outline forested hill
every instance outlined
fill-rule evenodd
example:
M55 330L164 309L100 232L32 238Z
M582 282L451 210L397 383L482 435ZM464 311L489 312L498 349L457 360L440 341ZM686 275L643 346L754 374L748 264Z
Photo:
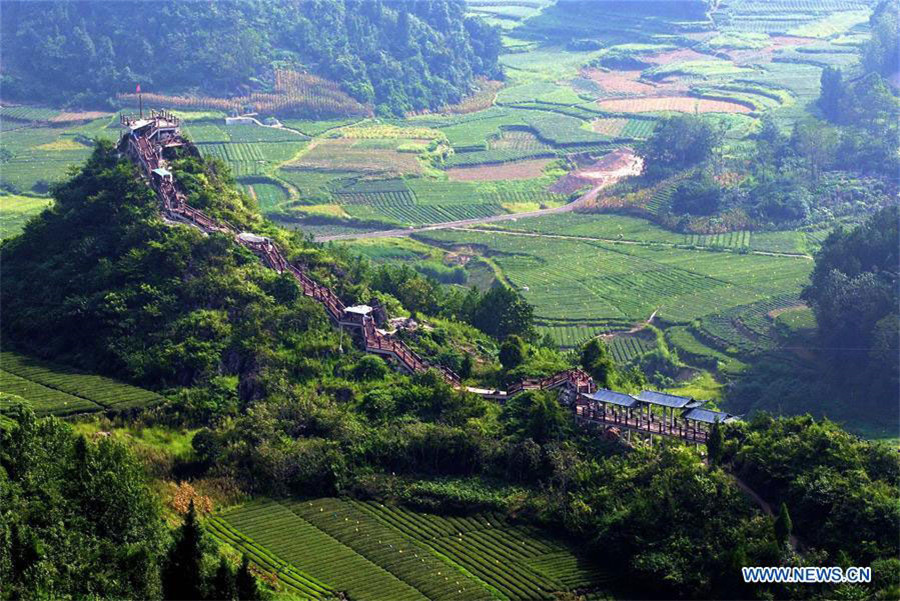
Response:
M476 76L498 77L499 32L477 19L465 16L465 0L313 0L236 2L232 1L186 2L167 0L154 3L88 0L76 2L5 2L0 45L3 54L2 81L4 99L22 99L81 104L105 102L117 93L134 91L136 83L154 92L189 92L220 95L267 89L274 67L290 67L335 80L358 101L375 104L381 114L440 107L457 101L468 92Z

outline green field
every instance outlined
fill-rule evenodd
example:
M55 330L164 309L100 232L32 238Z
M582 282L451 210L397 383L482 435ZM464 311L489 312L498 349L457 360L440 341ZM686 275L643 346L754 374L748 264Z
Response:
M46 198L11 195L0 195L0 239L8 238L18 234L29 220L51 204L50 200Z
M7 351L0 354L0 392L20 397L40 415L52 414L57 415L111 410L116 411L144 407L163 400L159 394L101 376L82 373L67 367L35 359ZM14 404L5 399L0 402L0 411L7 411Z
M535 306L537 321L595 322L605 320L642 321L656 309L665 321L685 323L697 318L788 293L797 293L806 281L813 264L806 258L747 255L698 249L694 250L659 245L615 244L572 239L511 235L473 231L436 231L416 235L420 239L447 248L460 245L470 246L490 255L510 282L522 291L526 299Z
M285 589L313 598L323 598L333 591L345 591L350 599L383 600L478 600L489 599L517 601L552 599L555 593L573 589L598 589L610 580L608 575L571 551L568 546L532 528L510 524L499 515L484 514L467 517L444 517L377 503L328 498L309 501L256 501L208 519L208 530L217 538L249 554L254 562L277 575Z

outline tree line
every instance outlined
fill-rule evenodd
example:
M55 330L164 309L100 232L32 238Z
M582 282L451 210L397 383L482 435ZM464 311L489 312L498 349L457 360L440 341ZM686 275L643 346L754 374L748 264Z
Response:
M307 71L337 82L359 102L374 104L379 114L392 115L437 108L460 101L472 88L475 77L501 78L497 59L501 46L499 32L479 19L465 16L465 0L318 0L297 3L220 1L188 4L170 0L137 7L133 2L11 2L5 5L1 45L5 63L2 81L5 96L21 100L60 103L69 106L108 104L117 93L132 92L139 83L145 90L225 96L270 90L276 67Z

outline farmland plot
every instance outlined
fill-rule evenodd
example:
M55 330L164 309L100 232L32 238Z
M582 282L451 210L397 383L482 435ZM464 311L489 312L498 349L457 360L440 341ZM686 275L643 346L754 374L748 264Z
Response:
M724 100L717 100L687 96L667 96L665 97L653 97L630 99L605 99L597 102L598 107L606 111L624 113L672 112L701 113L747 113L752 112L752 108L743 104Z
M265 568L278 570L285 562L304 575L304 580L316 579L331 590L344 590L354 599L370 599L374 601L425 601L426 597L411 586L278 503L270 502L257 502L226 512L217 520L211 520L210 529L215 536L244 551L257 550L257 556L250 555L253 561ZM228 528L216 528L216 522L223 523Z
M355 507L409 537L430 547L464 568L506 599L517 600L552 598L552 593L574 587L593 588L609 580L609 576L572 553L568 548L530 528L510 525L500 516L487 514L465 517L447 517L415 512L374 502L352 501Z
M540 177L544 168L550 163L550 159L534 159L536 160L519 161L498 165L463 167L458 167L447 170L447 174L451 180L464 181L499 181L513 179L529 179Z
M31 402L36 412L43 414L66 414L85 411L120 410L146 406L163 400L158 394L101 376L82 373L67 367L42 361L7 351L0 354L0 368L4 374L0 387L0 391L18 395Z
M415 154L398 152L395 148L378 147L368 143L367 139L356 139L342 138L321 140L301 157L284 166L285 170L347 171L370 174L420 174L422 170Z
M488 514L465 517L444 517L371 502L325 498L315 500L283 502L258 501L225 512L206 521L214 536L249 554L253 562L278 576L285 588L317 599L338 591L345 591L351 599L412 601L421 599L478 600L489 599L521 601L551 599L554 592L575 588L595 588L610 580L607 575L563 545L530 528L507 524L502 517Z
M28 221L44 209L51 205L51 201L46 198L42 198L11 195L0 195L0 239L8 238L17 235Z
M779 294L799 292L813 266L804 258L747 255L632 244L607 244L586 241L527 237L468 231L433 231L416 237L444 246L473 245L489 253L508 279L522 291L526 299L535 306L535 316L538 321L620 320L641 321L658 308L660 317L669 321L686 322L705 315L719 313L729 308L767 299Z
M615 336L608 341L609 348L615 361L621 364L626 363L632 359L652 350L656 347L656 342L655 335L651 332L641 332L634 334L626 334Z

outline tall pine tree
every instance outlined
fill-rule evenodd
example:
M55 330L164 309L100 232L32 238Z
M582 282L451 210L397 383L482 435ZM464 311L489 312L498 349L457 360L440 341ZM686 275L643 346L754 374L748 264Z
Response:
M789 542L792 531L792 522L786 504L782 502L779 513L775 521L774 525L776 537L779 543L783 546Z
M237 573L236 577L237 597L242 601L258 601L262 599L256 578L249 569L249 560L246 554L243 557L241 566Z
M236 576L234 571L224 556L222 556L215 574L210 593L210 598L221 601L234 601L237 597Z
M202 532L198 521L194 504L192 499L183 524L179 530L174 543L168 555L162 578L164 595L166 599L177 601L185 601L201 599L203 595L202 586L203 580L201 572L203 552L201 546Z

